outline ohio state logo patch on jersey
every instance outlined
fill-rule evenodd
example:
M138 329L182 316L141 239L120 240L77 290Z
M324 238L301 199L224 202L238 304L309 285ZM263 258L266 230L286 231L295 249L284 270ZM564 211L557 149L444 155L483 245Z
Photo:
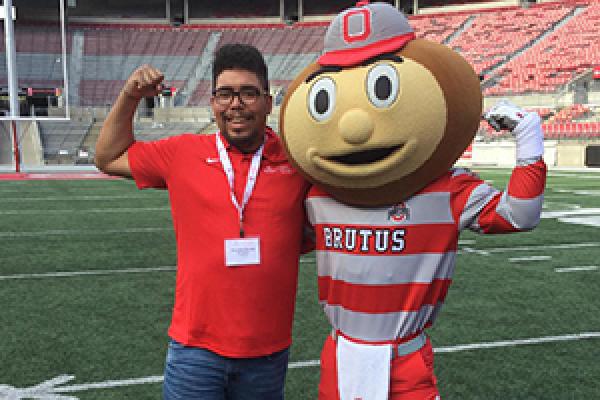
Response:
M388 211L388 220L395 222L401 222L410 219L410 210L404 202L398 204L391 207Z

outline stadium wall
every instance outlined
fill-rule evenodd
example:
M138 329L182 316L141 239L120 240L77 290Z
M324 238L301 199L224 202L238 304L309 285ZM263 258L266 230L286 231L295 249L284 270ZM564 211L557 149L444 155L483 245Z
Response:
M541 106L548 107L562 107L569 106L574 104L574 92L565 92L561 93L532 93L523 95L507 96L485 96L483 108L488 109L501 99L506 99L524 108L537 108ZM596 100L600 100L600 93L597 94ZM590 95L589 100L590 103L594 102Z
M468 3L457 5L448 5L441 7L433 7L419 8L416 14L422 15L435 14L443 14L451 12L482 10L490 10L507 7L516 7L520 6L520 0L507 0L503 1L496 1L484 2Z
M2 121L0 124L0 165L9 165L13 163L12 144L11 134L10 127L11 126L9 121Z
M482 166L511 167L515 167L515 151L516 153L515 141L497 141L486 143L484 142L474 143L472 147L472 154L471 159L461 159L456 165L471 167ZM544 159L549 167L580 168L586 167L585 162L585 156L587 147L591 145L600 145L600 140L581 142L561 142L553 140L545 140L544 145Z
M587 93L588 99L588 103L593 104L600 104L600 92L589 92Z
M23 122L16 122L17 130L17 136L19 139L19 147L22 165L33 166L40 166L44 165L44 159L43 150L38 127L36 122L31 121ZM0 125L0 165L10 165L14 164L13 156L12 133L12 126L10 121L3 121Z
M457 165L485 166L514 167L515 163L515 159L516 149L514 141L495 141L489 143L481 142L473 144L472 151L472 156L471 160L466 161L462 161ZM556 166L557 154L557 141L545 141L544 159L549 166Z
M20 141L20 148L23 165L36 166L44 165L44 154L38 125L36 121L18 122L18 129Z

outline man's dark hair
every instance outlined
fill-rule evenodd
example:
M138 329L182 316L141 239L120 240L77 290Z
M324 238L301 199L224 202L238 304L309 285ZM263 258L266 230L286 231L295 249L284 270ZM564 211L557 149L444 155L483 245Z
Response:
M269 91L268 70L264 58L257 48L251 45L243 44L226 44L218 49L215 54L212 69L212 84L214 89L216 86L217 77L225 70L239 69L251 72L257 75L262 85L264 90Z

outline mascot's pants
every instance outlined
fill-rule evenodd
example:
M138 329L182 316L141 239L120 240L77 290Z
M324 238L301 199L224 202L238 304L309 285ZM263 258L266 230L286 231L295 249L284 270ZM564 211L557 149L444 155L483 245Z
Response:
M410 354L393 358L391 363L389 400L435 400L440 398L436 385L436 379L433 369L433 349L428 338L426 344L420 349ZM321 355L321 375L319 387L319 400L340 400L338 389L336 353L336 341L329 335L324 344Z

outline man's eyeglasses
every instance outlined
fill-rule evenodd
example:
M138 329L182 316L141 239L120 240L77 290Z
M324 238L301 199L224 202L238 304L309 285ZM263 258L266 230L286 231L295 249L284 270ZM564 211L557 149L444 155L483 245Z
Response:
M242 104L249 105L255 102L261 95L266 94L262 90L254 86L241 86L238 92L232 88L228 87L217 88L211 92L216 103L222 106L226 106L230 105L233 101L234 97L237 96Z

